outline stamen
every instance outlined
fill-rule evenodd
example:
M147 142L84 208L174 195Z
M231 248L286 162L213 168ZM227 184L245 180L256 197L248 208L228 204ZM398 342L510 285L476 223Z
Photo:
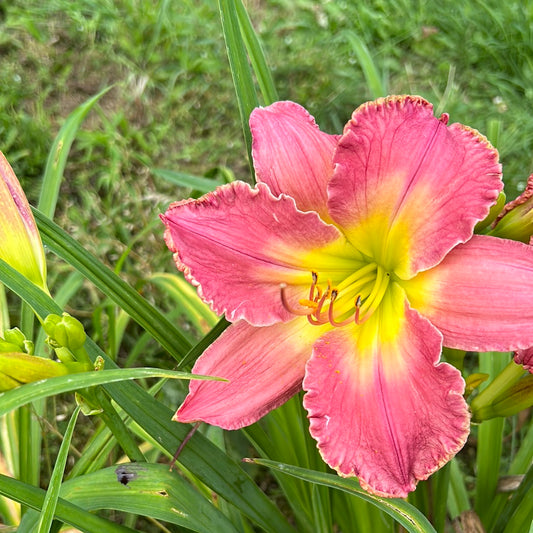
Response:
M332 287L332 281L328 280L327 288L323 290L318 284L318 275L315 271L311 271L312 281L309 292L309 298L302 298L298 302L301 307L295 308L289 303L286 284L280 284L280 293L283 307L292 314L300 316L306 316L308 321L312 325L319 325L329 324L334 327L343 327L354 323L360 325L367 321L379 306L389 286L390 276L383 268L375 263L369 263L343 280L338 287ZM349 302L352 294L357 294L352 307ZM343 321L335 317L334 306L337 312L337 317L345 317ZM338 298L342 287L343 297L342 301ZM323 309L327 306L327 310Z
M321 325L327 322L327 320L321 317L321 311L324 304L329 295L331 286L331 283L328 279L328 287L326 291L322 295L313 314L315 318L311 318L311 315L308 315L309 322L313 325Z
M333 316L333 304L336 299L338 295L338 289L333 289L331 295L331 299L329 308L328 313L328 320L331 325L335 327L343 327L353 322L352 315L348 318L341 322L336 321Z
M367 313L367 314L364 319L360 320L360 309L362 305L362 300L360 295L358 295L355 301L355 315L354 320L357 325L361 325L369 319L371 315L371 313Z
M313 300L314 298L314 292L316 285L318 281L318 274L314 271L311 272L312 278L312 283L310 288L309 299L309 300Z
M315 312L315 308L303 309L295 309L289 304L286 293L287 285L283 282L280 286L280 292L282 304L285 309L289 312L295 315L302 316L307 316Z

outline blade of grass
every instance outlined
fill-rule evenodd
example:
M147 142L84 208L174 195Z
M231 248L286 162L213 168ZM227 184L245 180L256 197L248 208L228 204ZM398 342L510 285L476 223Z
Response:
M351 45L361 66L368 88L373 99L379 98L387 95L387 90L378 71L377 67L368 49L362 39L353 31L348 31L346 34L347 38Z
M250 168L253 169L251 150L251 133L248 124L249 117L253 109L259 105L256 90L248 60L246 49L241 32L235 4L235 0L219 0L219 8L222 27L230 68L236 93L238 106L249 160Z
M0 394L0 416L16 408L38 399L66 392L70 392L89 387L128 380L152 378L189 379L218 379L208 376L204 377L192 374L176 371L152 368L133 368L127 369L114 368L107 370L84 372L55 377L27 384Z
M384 512L390 515L410 533L435 533L434 529L425 516L417 509L405 501L400 499L379 497L368 493L362 489L354 479L342 478L336 475L332 474L314 471L265 459L250 459L249 461L310 482L341 490L371 503Z
M230 324L225 318L221 318L208 334L203 337L183 358L181 362L176 367L186 369L192 367L192 364L220 335Z
M102 423L90 436L83 447L81 455L77 460L67 475L68 479L96 471L104 466L107 462L112 449L116 446L117 442L110 430Z
M529 428L523 439L520 447L509 468L507 473L509 476L516 475L525 474L530 466L533 462L533 424L530 424ZM488 517L488 526L496 524L500 517L505 506L509 500L509 496L508 493L499 493L493 501L491 507L490 513Z
M6 330L10 328L10 321L8 305L7 301L6 296L5 288L3 284L0 284L0 333L2 333Z
M205 177L195 176L182 172L156 168L151 169L151 171L154 175L162 178L169 182L181 187L185 187L201 193L205 193L213 191L216 187L224 184L223 180L218 180L210 179Z
M42 213L34 209L33 212L44 244L57 255L70 264L88 279L125 311L148 332L175 358L179 361L184 354L191 348L190 344L174 325L168 321L162 313L151 305L143 298L129 285L85 250L82 246Z
M208 305L197 297L196 289L182 277L176 274L160 273L156 273L150 277L148 281L154 284L164 291L165 294L169 295L198 332L206 333L215 326L218 320L216 315L212 312Z
M508 473L509 475L524 474L533 461L533 424L530 424L529 428L516 455L511 464Z
M19 479L24 482L38 486L40 475L40 459L42 439L42 432L37 418L42 415L44 408L44 403L40 402L36 402L33 406L25 405L21 406L18 413L18 426L20 453L19 456L20 463L19 468ZM33 340L35 316L32 309L26 302L22 301L20 315L20 328L27 339ZM26 508L22 508L23 514Z
M56 137L50 150L41 186L41 192L37 208L50 218L53 218L64 170L70 149L76 135L81 124L88 113L94 105L103 95L109 91L111 87L107 87L99 93L88 100L76 108L67 118Z
M235 0L234 4L237 14L241 34L249 56L251 65L263 97L264 102L267 106L279 99L270 70L267 64L263 49L256 33L253 27L250 19L242 0Z
M55 513L57 519L67 523L83 532L92 533L96 532L103 533L132 533L134 530L111 522L94 514L84 510L77 506L59 497L57 503ZM0 475L0 494L20 503L37 510L41 509L45 500L46 492L42 489L26 484L18 480L2 475ZM18 532L23 533L23 528L19 527Z
M58 453L56 459L52 474L41 511L38 524L36 529L37 533L48 533L52 525L61 487L61 482L64 474L68 453L74 430L75 425L80 411L79 405L74 411L69 422Z
M503 418L495 418L481 423L478 429L478 441L476 462L477 468L476 491L474 508L480 518L485 525L490 511L492 501L496 492L497 483L500 472L500 462L501 458L504 420ZM508 358L500 353L491 352L480 355L480 372L490 374L492 382L508 364ZM486 381L481 388L481 393L489 385Z
M450 461L450 485L448 493L447 504L448 512L453 520L463 512L470 509L470 503L465 484L464 477L461 471L458 461L455 458Z
M528 531L533 521L533 499L531 496L533 493L533 466L530 466L524 478L516 492L507 502L492 531L494 533L512 533L524 531Z
M111 431L117 442L131 461L140 462L146 462L146 458L138 446L133 436L127 427L122 418L115 409L112 403L105 392L100 388L94 391L94 395L102 412L97 415Z

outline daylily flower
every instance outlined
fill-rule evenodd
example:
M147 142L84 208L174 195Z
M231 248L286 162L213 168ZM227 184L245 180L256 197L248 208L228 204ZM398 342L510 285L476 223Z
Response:
M533 249L523 243L473 234L474 225L485 218L503 186L497 152L480 133L460 124L447 125L447 114L435 119L431 104L416 96L384 98L358 107L340 137L322 133L306 110L293 102L279 102L252 112L253 155L258 184L253 188L240 181L225 185L199 199L175 202L161 218L166 225L165 238L179 268L218 314L224 313L231 324L197 361L193 372L227 377L229 383L191 382L189 394L174 419L183 422L203 421L231 430L251 424L304 388L311 433L325 461L342 476L358 476L361 485L374 494L404 497L461 449L469 432L469 410L463 398L464 382L457 368L439 361L442 345L464 350L503 351L533 346Z
M44 251L39 233L29 205L24 193L12 169L4 155L0 151L0 258L39 287L48 292L46 281L46 265Z

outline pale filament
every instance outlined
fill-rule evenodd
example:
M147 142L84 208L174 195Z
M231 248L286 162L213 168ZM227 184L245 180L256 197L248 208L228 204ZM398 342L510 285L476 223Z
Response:
M382 267L378 267L376 279L372 291L364 303L360 307L361 311L366 318L360 319L357 317L359 321L358 323L362 323L370 317L379 306L385 294L389 284L390 278L389 274L385 272Z

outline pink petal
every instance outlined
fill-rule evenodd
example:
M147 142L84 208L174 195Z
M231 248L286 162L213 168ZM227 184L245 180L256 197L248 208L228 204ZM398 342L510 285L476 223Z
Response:
M445 345L454 348L479 351L504 351L528 348L533 345L533 247L518 242L486 236L473 236L469 242L458 246L450 252L440 265L419 275L404 285L411 305L432 322L443 333Z
M311 280L311 270L319 265L305 264L313 251L345 240L334 226L325 224L316 213L298 211L292 198L285 196L275 198L266 184L259 184L253 189L243 182L234 182L196 200L189 200L173 203L161 218L166 226L165 239L168 246L175 253L174 258L178 267L198 289L199 295L219 314L225 313L228 320L232 322L242 318L255 325L263 326L295 318L281 305L280 282L296 287L301 284L300 298L307 297Z
M223 377L231 381L225 382L191 381L189 394L175 416L175 420L182 422L202 421L228 429L237 429L251 424L286 401L300 390L305 364L311 353L312 345L324 330L309 325L305 319L298 318L292 322L265 327L254 327L241 320L232 324L203 354L197 361L192 371L198 374Z
M404 497L415 488L417 481L426 479L461 449L465 442L469 431L469 416L467 406L462 396L464 382L456 369L445 363L437 364L441 348L441 337L431 324L406 306L405 315L395 340L387 340L387 332L375 323L374 316L361 328L379 328L373 342L364 349L348 329L332 331L316 342L311 360L307 363L303 387L307 392L303 402L309 414L311 432L325 461L343 476L358 476L362 487L374 494L395 497Z
M339 136L326 134L320 131L313 118L302 106L289 101L275 103L265 108L257 108L251 113L250 126L253 138L253 156L257 179L268 184L275 195L283 193L293 196L299 209L303 211L317 211L325 221L330 219L327 213L327 184L333 172L332 157Z
M329 207L331 216L347 233L348 238L361 250L404 279L410 278L417 272L437 265L448 251L471 236L476 222L485 218L502 188L501 171L496 150L477 132L459 124L447 125L447 115L438 119L433 116L431 104L418 97L404 96L381 99L359 107L346 127L334 159L336 169L329 185Z
M533 346L525 350L519 350L515 353L514 358L514 362L523 366L528 372L533 373Z

